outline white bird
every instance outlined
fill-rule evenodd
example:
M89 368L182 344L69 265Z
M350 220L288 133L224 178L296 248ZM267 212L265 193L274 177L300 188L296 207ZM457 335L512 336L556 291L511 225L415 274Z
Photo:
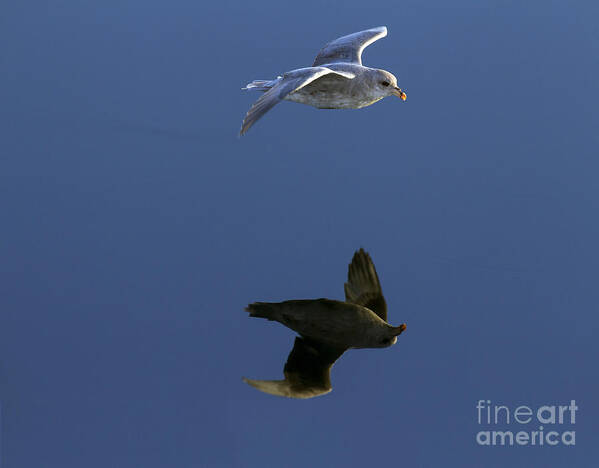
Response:
M345 302L326 299L302 300L293 300L276 303L257 302L249 305L246 309L251 316L277 321L300 334L295 340L294 346L284 367L285 380L255 380L243 378L245 382L263 392L274 395L295 398L309 398L329 393L332 389L330 378L330 370L333 364L348 348L383 348L396 344L397 338L406 328L405 323L395 328L387 323L387 307L375 268L370 257L364 250L360 248L354 255L348 269L348 281L345 285Z
M246 85L245 89L255 89L265 92L249 110L242 124L240 135L245 134L254 123L273 107L282 100L287 100L327 109L355 109L368 106L387 96L395 95L405 101L407 96L398 86L397 78L392 74L384 70L366 67L362 65L361 57L363 49L377 40L387 35L387 28L382 26L341 37L327 44L317 55L312 67L302 68L287 72L273 80L256 80Z

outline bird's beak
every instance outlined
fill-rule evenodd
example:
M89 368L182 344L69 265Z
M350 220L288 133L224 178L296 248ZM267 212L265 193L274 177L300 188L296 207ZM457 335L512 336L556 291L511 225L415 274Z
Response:
M407 99L407 94L400 89L401 88L395 87L392 93L404 101Z
M401 325L397 327L393 327L393 333L396 335L394 336L399 336L402 332L406 330L407 327L406 324L401 324Z

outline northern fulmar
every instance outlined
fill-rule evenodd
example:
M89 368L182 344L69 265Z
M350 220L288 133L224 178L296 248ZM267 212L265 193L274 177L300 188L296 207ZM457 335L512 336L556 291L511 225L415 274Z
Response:
M377 40L387 35L387 28L383 26L350 34L334 40L323 47L316 57L312 66L289 71L273 80L254 80L243 88L247 90L253 89L265 92L252 106L243 120L240 135L245 134L254 123L273 107L282 100L288 100L326 109L355 109L368 106L390 95L394 95L405 101L407 96L398 86L397 78L388 71L363 66L361 58L363 49Z
M384 348L395 344L399 335L406 329L405 323L395 328L387 323L387 307L374 265L368 253L361 249L354 254L348 269L348 280L345 284L345 301L325 299L303 300L291 300L278 303L255 302L247 306L245 310L252 316L277 321L300 334L295 341L284 368L285 380L255 380L243 378L245 382L263 392L279 396L305 399L329 393L332 389L330 378L330 370L334 362L349 348Z

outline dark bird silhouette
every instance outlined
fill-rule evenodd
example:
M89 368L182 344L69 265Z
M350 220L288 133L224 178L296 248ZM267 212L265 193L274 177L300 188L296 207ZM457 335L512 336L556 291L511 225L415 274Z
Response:
M264 318L276 321L299 333L284 368L285 380L255 380L244 378L245 382L263 392L275 395L296 398L309 398L328 393L332 390L330 378L330 370L334 362L349 348L383 348L396 344L397 338L406 328L405 323L395 328L387 323L387 307L374 265L368 253L361 249L354 254L348 269L348 280L345 284L345 302L327 299L301 300L292 300L276 303L256 302L247 306L245 310L250 313L250 317Z

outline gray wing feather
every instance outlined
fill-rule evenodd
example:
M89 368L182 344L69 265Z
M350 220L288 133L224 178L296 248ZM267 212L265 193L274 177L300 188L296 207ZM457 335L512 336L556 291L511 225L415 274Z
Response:
M324 67L311 67L291 71L284 74L282 78L269 90L264 93L254 104L247 113L242 124L240 135L245 134L254 123L289 94L300 89L308 84L324 75L333 73L348 79L352 79L356 76L350 72L334 71Z
M297 86L299 79L292 79L294 80L281 81L272 88L264 93L252 106L244 118L240 132L240 135L244 135L254 124L258 120L268 111L282 100L283 100L285 96L294 90Z
M363 306L371 310L382 319L387 321L387 306L382 291L376 270L369 254L362 249L354 253L354 256L348 268L348 281L344 285L346 301Z
M328 63L347 62L362 65L361 57L363 49L377 40L387 35L387 28L382 26L344 36L334 40L323 47L316 57L313 66L323 65Z

